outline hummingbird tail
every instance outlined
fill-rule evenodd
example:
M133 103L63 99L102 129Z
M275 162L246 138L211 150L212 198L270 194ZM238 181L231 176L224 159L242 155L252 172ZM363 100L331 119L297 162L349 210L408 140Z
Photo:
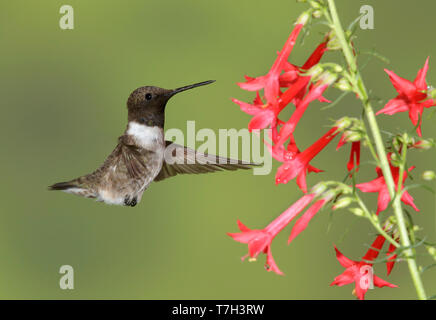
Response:
M74 188L78 188L78 185L76 185L71 181L69 182L64 182L56 183L48 187L50 191L51 190L66 190Z
M78 179L66 182L62 182L56 183L48 187L50 191L51 190L57 190L89 198L94 198L97 196L92 191L85 188L80 183L79 184L77 180Z

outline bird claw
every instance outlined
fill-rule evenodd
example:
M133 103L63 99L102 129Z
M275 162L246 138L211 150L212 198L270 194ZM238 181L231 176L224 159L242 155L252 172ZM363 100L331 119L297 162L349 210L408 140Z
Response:
M133 207L136 206L137 202L137 198L135 197L131 199L127 196L126 198L125 196L124 204L125 206L129 206Z

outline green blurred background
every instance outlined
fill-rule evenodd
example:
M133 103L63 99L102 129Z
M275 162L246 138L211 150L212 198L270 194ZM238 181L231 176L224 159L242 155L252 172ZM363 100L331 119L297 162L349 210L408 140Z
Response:
M274 186L274 171L268 176L254 176L249 172L223 173L195 176L181 176L153 185L136 208L109 206L67 194L47 191L47 185L93 171L110 152L126 125L126 100L132 90L143 85L155 85L170 88L210 79L218 80L214 85L176 96L167 107L166 128L186 128L186 120L196 120L196 128L245 128L250 118L229 100L232 96L247 101L252 95L239 89L235 83L242 80L245 73L254 76L265 73L289 34L294 20L306 6L292 1L223 0L217 1L183 0L71 1L2 1L0 5L1 178L0 231L0 298L120 299L353 299L351 286L330 288L329 283L344 270L334 257L333 242L350 258L359 259L375 236L368 223L342 211L336 212L322 211L289 247L286 243L290 228L286 229L272 244L275 260L286 275L282 277L263 271L264 256L254 263L239 261L248 248L231 240L225 232L237 232L237 218L253 228L262 228L302 195L294 183ZM429 83L436 83L436 45L433 40L435 3L402 1L342 1L336 3L345 25L355 19L362 4L374 5L376 30L359 30L356 45L363 51L376 50L390 58L390 66L374 58L362 73L375 96L386 99L394 96L395 92L383 70L386 66L411 80L430 55ZM298 127L295 138L304 149L326 131L329 120L345 114L360 115L359 100L349 96L333 109L320 112L321 103L311 105ZM331 146L312 163L327 172L310 176L307 182L344 177L349 146L337 152ZM368 299L403 299L416 297L405 263L400 263L388 279L401 287L369 290ZM413 215L430 241L435 241L435 198L428 191L412 190L421 212ZM323 27L318 25L292 54L293 63L301 64L321 39ZM435 169L435 152L413 152L410 163L418 166L414 173L416 183L424 169ZM75 11L75 30L59 29L59 8L64 4L71 4ZM67 263L75 269L75 290L59 289L59 268ZM379 120L387 130L412 127L406 113L391 117L380 115ZM428 294L436 294L435 270L423 275ZM436 136L433 118L424 120L423 131L426 137ZM372 167L363 167L358 182L366 182L376 177ZM376 265L376 274L386 279L385 265ZM336 59L337 53L327 53L324 61ZM334 99L338 92L331 89L325 96ZM419 258L422 265L430 263L427 258ZM375 196L368 199L375 205Z

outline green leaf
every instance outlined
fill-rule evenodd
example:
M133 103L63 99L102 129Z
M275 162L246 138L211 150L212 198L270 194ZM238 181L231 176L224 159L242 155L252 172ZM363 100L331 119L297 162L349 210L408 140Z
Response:
M436 194L435 190L429 186L424 184L411 184L413 185L409 185L405 186L401 193L403 193L408 190L419 188L422 188L432 193L432 194Z
M347 30L350 30L351 31L351 35L353 35L355 32L357 28L356 28L358 20L359 22L360 20L365 14L366 13L363 13L360 15L351 22L347 28Z
M421 274L430 269L434 267L436 267L436 263L432 263L434 264L431 264L425 267L423 267L420 271Z
M386 57L379 53L374 49L370 50L372 51L367 51L359 52L360 55L368 55L374 57L387 64L390 64L390 60Z

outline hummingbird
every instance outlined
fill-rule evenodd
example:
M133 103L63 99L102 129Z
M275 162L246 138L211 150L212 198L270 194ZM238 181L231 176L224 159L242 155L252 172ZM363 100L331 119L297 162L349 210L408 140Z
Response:
M143 193L153 181L160 181L178 174L195 174L226 170L249 169L255 164L199 152L193 149L164 140L164 131L165 109L170 98L181 92L215 82L214 79L174 89L165 89L153 86L145 86L138 88L131 93L127 101L128 121L125 131L118 139L116 147L100 167L93 172L69 181L57 183L49 186L49 190L59 190L109 204L128 206L133 207L141 201Z

